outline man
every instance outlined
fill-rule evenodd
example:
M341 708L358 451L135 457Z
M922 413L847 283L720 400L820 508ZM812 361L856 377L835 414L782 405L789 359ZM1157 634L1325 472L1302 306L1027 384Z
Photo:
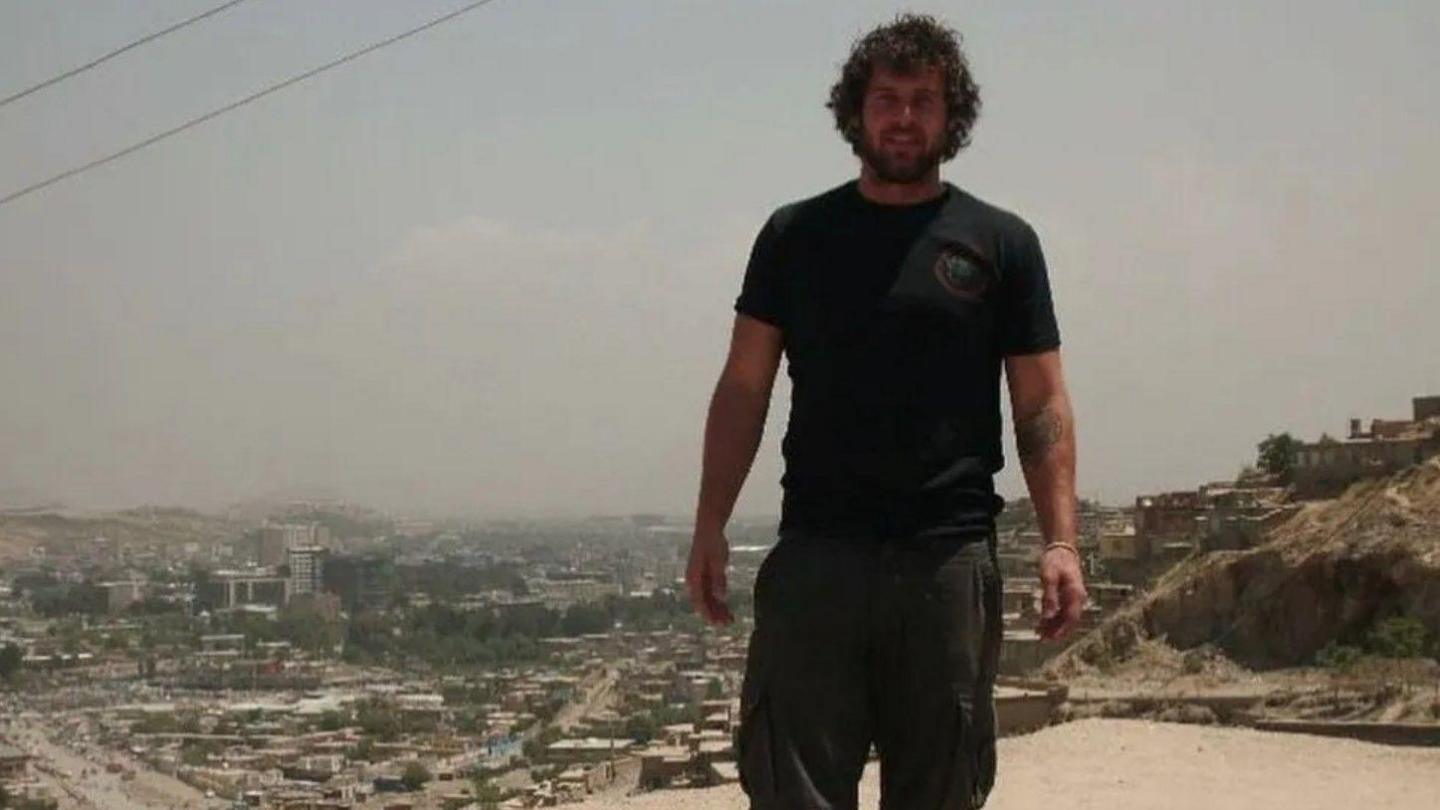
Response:
M940 180L939 165L966 145L980 104L957 34L927 16L902 16L857 41L829 98L838 129L860 159L859 179L775 211L756 239L738 301L729 354L708 411L700 498L686 581L696 608L711 624L732 621L726 602L727 522L759 443L780 356L787 355L793 402L783 450L786 465L780 539L760 567L736 748L742 784L756 810L856 807L858 782L872 742L880 754L882 808L898 810L966 810L984 805L995 776L993 687L1002 632L1001 582L995 548L995 516L1003 506L991 480L1002 465L999 379L1002 367L1009 386L1018 454L1046 542L1038 561L1043 590L1040 636L1061 639L1077 625L1086 598L1075 544L1074 432L1045 265L1035 233L1023 220Z

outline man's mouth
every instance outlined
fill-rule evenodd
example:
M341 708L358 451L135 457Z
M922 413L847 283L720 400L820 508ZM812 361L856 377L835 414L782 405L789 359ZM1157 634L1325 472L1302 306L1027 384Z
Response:
M920 139L908 136L889 136L882 139L882 143L888 147L900 149L913 149L921 147Z

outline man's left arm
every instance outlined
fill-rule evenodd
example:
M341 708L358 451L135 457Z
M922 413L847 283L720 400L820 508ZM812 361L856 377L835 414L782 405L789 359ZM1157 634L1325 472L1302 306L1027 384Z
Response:
M1065 543L1076 549L1078 536L1075 485L1076 454L1074 420L1063 376L1059 349L1010 356L1004 357L1018 456L1046 543ZM1052 547L1040 555L1040 573L1043 592L1041 620L1037 630L1043 639L1064 639L1078 626L1087 596L1078 554L1064 548Z

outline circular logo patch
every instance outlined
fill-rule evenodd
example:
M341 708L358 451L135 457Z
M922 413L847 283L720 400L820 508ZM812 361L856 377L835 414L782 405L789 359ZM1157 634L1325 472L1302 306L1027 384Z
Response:
M948 245L942 248L934 266L934 273L941 285L952 295L963 300L979 302L984 299L991 285L991 274L971 255L969 250L953 245Z

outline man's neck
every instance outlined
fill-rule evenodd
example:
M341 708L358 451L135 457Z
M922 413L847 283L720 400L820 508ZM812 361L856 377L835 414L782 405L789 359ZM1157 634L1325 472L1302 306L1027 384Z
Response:
M858 189L864 198L872 202L884 205L906 205L924 202L938 197L943 191L938 169L925 178L913 183L893 183L882 180L862 164L858 185Z

